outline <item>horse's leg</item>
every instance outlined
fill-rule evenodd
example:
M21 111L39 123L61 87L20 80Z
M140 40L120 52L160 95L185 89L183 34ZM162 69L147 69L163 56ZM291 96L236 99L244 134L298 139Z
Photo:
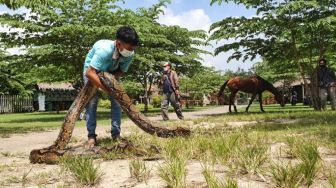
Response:
M259 98L260 106L260 110L263 112L265 112L262 105L262 93L261 92L258 94Z
M237 113L237 108L234 102L235 97L238 91L231 91L230 99L230 103L232 103L234 107L235 112ZM231 113L231 109L230 107L230 111Z
M250 106L254 100L257 94L255 93L253 93L250 101L249 102L248 106L246 107L246 111L247 113Z
M229 102L229 112L232 113L231 108L231 102L232 104L231 98L232 92L230 93Z
M237 108L235 102L233 102L233 106L234 106L235 113L237 113Z

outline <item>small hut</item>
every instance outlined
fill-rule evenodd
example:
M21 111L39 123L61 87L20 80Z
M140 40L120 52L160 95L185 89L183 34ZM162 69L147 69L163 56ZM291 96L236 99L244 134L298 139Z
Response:
M291 95L291 93L295 91L297 94L297 101L300 103L304 102L304 99L306 95L305 87L304 86L304 82L302 78L301 79L297 79L287 84L284 84L284 81L278 81L273 84L276 88L280 88L289 87L289 94L287 94L289 98ZM308 85L310 85L310 80L311 79L307 78ZM291 99L287 99L288 101Z
M71 105L75 98L77 94L77 92L73 85L69 83L39 83L36 87L36 91L34 97L34 106L36 110L41 111L54 111L67 110Z

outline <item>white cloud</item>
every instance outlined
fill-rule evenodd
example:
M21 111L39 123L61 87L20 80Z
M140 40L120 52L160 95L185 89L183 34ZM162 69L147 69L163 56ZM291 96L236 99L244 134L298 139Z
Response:
M7 9L4 11L0 11L0 15L3 14L7 13L12 14L25 14L25 19L28 20L30 16L36 16L36 14L30 12L30 10L26 8L19 8L19 9L14 11L9 9ZM0 33L8 33L6 34L13 33L18 33L20 37L21 37L25 36L23 35L24 29L20 28L14 28L9 26L5 24L0 24ZM11 55L21 55L26 53L26 50L24 46L20 47L18 47L5 49L6 52Z
M210 26L212 22L210 18L203 9L194 9L179 13L176 13L172 10L168 8L164 8L164 14L159 16L158 22L162 24L169 25L177 25L188 29L189 30L195 30L202 29L208 31ZM246 69L250 68L255 62L260 61L260 58L258 58L253 62L248 61L244 63L233 60L229 63L227 63L227 60L232 53L233 52L225 52L227 53L222 53L216 56L208 55L200 55L203 59L203 65L205 66L214 67L219 70L224 70L229 69L234 71L238 69L238 67ZM222 41L217 44L215 42L211 42L212 46L200 47L202 49L212 52L214 52L215 48L225 43L234 41L234 39L226 41ZM22 32L22 29L12 29L9 31L9 28L5 26L0 24L0 33L3 32ZM21 54L25 53L24 48L13 48L6 51L12 54ZM28 9L22 9L21 12L28 13L26 16L30 15ZM181 2L181 0L173 0L172 3L176 4ZM0 13L11 13L13 12L7 11L0 11ZM158 2L155 0L145 0L148 2Z
M206 66L210 67L214 67L218 70L228 70L237 71L239 67L240 68L247 70L253 66L253 64L254 64L261 61L261 59L258 55L253 61L247 60L245 61L247 62L242 62L242 60L238 61L234 59L232 60L228 63L227 61L232 54L233 50L230 51L221 53L216 56L214 56L206 54L202 54L201 56L203 59L203 65ZM200 48L211 52L214 52L216 48L225 44L226 43L231 43L236 41L238 39L231 39L227 40L222 40L218 42L212 41L210 42L211 46L204 46Z
M162 24L169 25L177 25L186 28L190 30L202 29L208 31L210 26L212 22L210 18L203 9L195 9L184 12L178 14L174 13L171 9L164 8L164 14L159 16L158 22ZM227 69L235 71L239 68L248 69L256 62L260 61L260 58L258 57L253 61L248 60L244 63L240 61L233 60L227 63L228 58L231 56L232 52L226 52L220 54L216 56L208 55L200 55L203 59L203 66L214 67L218 70L227 70ZM228 40L224 40L217 43L215 42L211 42L211 46L204 46L198 48L206 50L210 52L214 52L215 48L220 46L226 43L234 42L236 39L232 39Z
M237 71L239 67L240 68L247 70L253 66L253 64L254 64L261 61L261 58L259 57L255 57L257 58L252 61L248 60L245 62L235 60L231 60L228 64L227 61L229 57L230 57L233 52L234 51L228 51L230 52L221 53L216 56L208 55L201 55L201 56L203 59L204 60L202 64L205 66L211 67L215 67L218 70L228 70Z
M177 25L188 29L189 30L193 30L202 29L206 31L208 31L209 28L211 24L211 20L209 16L207 15L203 9L195 9L184 12L180 14L176 14L170 9L164 8L164 14L159 16L158 22L162 24L169 25Z
M10 48L5 50L11 55L22 55L26 53L26 51L24 47L20 47L22 48Z
M152 4L150 5L158 3L158 0L145 0L145 2ZM183 0L171 0L171 4L180 4L182 1Z

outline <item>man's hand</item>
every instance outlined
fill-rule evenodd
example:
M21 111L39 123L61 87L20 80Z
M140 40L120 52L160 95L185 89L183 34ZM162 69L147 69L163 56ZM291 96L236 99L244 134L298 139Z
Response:
M87 70L85 76L86 74L86 76L91 82L93 84L99 88L100 88L107 93L110 94L110 90L103 85L100 80L97 74L96 68L95 70L93 67L89 66Z

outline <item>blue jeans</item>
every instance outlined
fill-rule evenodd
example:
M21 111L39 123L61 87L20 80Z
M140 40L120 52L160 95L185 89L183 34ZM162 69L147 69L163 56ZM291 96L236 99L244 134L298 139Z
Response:
M96 132L95 132L97 124L97 114L98 98L97 93L89 102L86 107L86 124L89 138L96 138ZM110 96L111 106L111 120L112 118L111 125L111 134L112 138L116 138L120 135L121 127L120 129L121 121L121 109L120 105L115 99L113 96ZM88 80L85 75L84 78L84 82L85 84Z

